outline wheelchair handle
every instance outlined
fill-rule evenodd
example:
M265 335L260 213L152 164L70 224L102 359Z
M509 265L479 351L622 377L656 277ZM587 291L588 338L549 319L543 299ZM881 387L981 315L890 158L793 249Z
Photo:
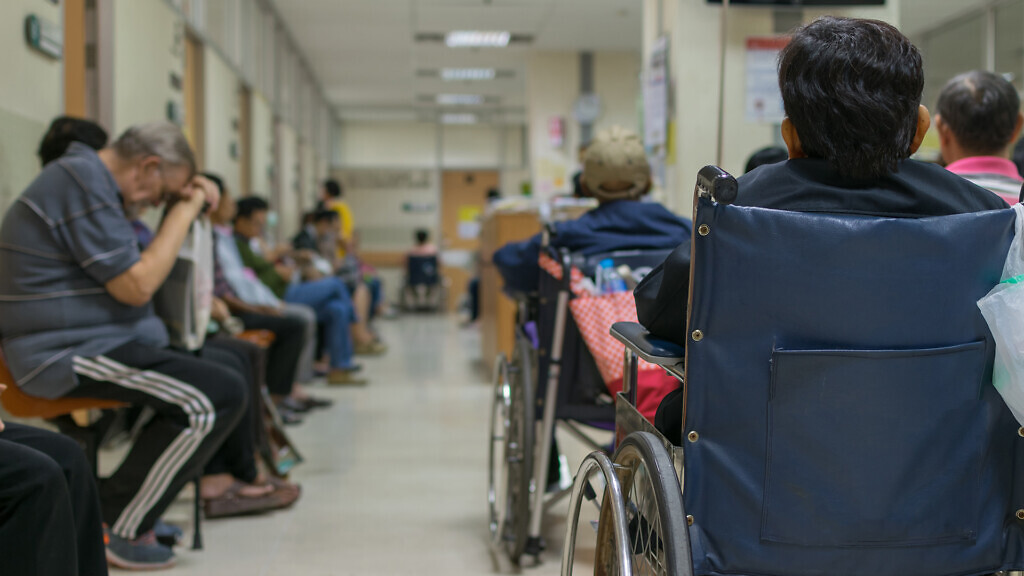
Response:
M701 169L698 174L695 193L698 197L708 198L717 203L728 205L734 202L738 194L738 184L735 178L723 169L713 165L708 165Z

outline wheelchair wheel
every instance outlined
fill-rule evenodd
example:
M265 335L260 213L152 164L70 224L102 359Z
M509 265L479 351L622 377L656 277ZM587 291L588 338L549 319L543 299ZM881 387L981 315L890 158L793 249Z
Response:
M513 562L518 562L524 552L527 542L531 507L535 425L533 348L523 335L518 335L514 352L510 362L501 357L497 368L491 420L489 503L492 545L503 550Z
M499 545L504 537L505 532L508 501L507 497L509 464L506 455L506 435L510 426L511 388L508 376L508 361L504 354L500 354L496 361L490 427L488 486L488 496L491 544L495 546Z
M692 572L687 526L679 481L669 455L658 439L650 433L639 432L628 435L612 457L621 486L631 561L631 574L661 576L689 576ZM599 519L595 563L595 575L621 575L611 510L612 500L605 497Z

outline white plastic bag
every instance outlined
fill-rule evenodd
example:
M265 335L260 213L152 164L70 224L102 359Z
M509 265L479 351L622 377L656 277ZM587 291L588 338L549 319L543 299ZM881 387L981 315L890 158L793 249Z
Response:
M993 376L993 384L1019 423L1024 427L1024 204L1018 203L1012 207L1016 213L1015 235L1008 252L999 284L977 303L995 340L995 356Z
M167 326L172 346L189 351L199 350L204 344L210 319L212 304L214 278L213 239L211 226L206 216L194 221L179 252L177 260L167 279L154 298L155 311Z

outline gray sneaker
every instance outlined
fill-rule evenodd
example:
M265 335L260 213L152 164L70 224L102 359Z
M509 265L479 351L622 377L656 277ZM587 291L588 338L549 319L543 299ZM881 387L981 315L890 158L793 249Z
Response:
M168 568L175 564L176 558L171 548L163 545L157 541L155 533L151 530L134 540L125 539L113 534L109 534L106 550L106 556L109 564L122 569L131 570L152 570Z

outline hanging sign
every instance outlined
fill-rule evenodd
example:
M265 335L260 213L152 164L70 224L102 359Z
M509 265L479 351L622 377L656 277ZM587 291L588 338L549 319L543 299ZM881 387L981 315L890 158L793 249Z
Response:
M786 118L779 86L777 65L779 53L789 42L789 36L769 36L767 37L748 37L746 43L746 122L753 123L779 124Z
M24 26L25 39L28 45L32 48L54 59L61 59L63 50L63 32L60 26L49 21L40 18L33 13L25 17Z

